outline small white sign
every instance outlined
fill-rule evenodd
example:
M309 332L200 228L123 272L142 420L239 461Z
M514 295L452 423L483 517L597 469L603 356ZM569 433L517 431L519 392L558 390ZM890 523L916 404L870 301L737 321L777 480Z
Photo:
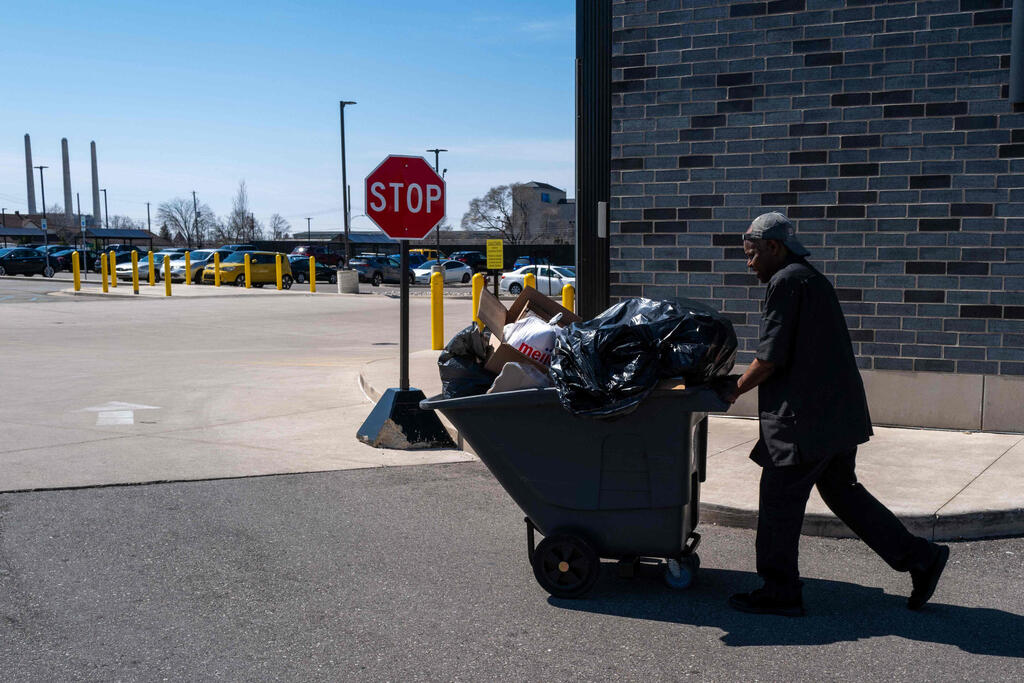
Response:
M41 222L41 229L45 231L47 228L47 219L42 219Z
M80 226L83 230L84 229L86 228L86 220L83 216L80 219Z

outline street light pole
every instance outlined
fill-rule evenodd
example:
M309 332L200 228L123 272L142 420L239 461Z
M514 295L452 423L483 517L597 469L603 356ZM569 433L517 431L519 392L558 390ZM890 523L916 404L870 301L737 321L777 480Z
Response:
M311 217L306 217L307 223L307 241L311 241L311 233L310 231Z
M45 190L43 176L43 170L49 167L45 166L36 166L40 174L40 184L43 213L43 228L46 265L49 268L48 232L47 217L45 198Z
M146 202L147 210L147 230L151 232L151 223L150 206L150 202Z
M109 228L109 214L107 202L107 189L101 189L104 195L104 227Z
M436 148L427 150L425 151L434 153L435 157L435 162L434 167L435 173L439 173L439 153L449 151L446 149ZM436 229L436 241L437 259L440 264L441 260L440 241L440 236L441 228L440 223Z
M340 101L340 120L341 142L342 170L343 200L343 220L346 243L346 255L345 268L348 269L350 260L352 255L350 237L348 188L346 166L344 110L346 105L356 105L355 101Z

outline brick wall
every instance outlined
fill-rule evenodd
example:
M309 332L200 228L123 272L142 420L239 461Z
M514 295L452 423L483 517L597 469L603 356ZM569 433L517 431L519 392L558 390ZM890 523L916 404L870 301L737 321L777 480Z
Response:
M792 217L815 266L832 279L843 305L862 369L1024 375L1024 116L1008 104L1011 0L930 0L889 3L869 0L774 0L766 2L726 2L722 0L651 0L613 3L611 297L695 298L731 315L741 340L740 362L752 359L763 289L745 268L740 236L756 215L774 209Z

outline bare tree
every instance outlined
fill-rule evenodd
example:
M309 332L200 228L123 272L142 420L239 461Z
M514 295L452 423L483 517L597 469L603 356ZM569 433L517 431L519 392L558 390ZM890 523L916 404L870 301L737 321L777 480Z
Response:
M269 225L269 236L271 240L278 240L283 239L291 227L288 221L278 213L271 214Z
M255 231L254 226L255 222L250 209L246 183L244 179L239 182L237 193L233 200L232 209L225 222L223 239L234 241L245 241L253 238L252 236Z
M192 198L177 197L160 204L157 210L157 220L167 227L170 233L184 238L188 247L202 246L208 235L215 232L219 222L207 204L199 204L199 217L196 216Z
M511 244L518 244L527 241L528 227L525 220L521 217L526 216L525 206L517 191L519 183L493 187L482 197L471 200L469 208L460 221L463 230L481 230L499 233L504 240Z
M109 227L113 229L142 229L143 223L130 218L131 217L120 215L115 215L108 218Z

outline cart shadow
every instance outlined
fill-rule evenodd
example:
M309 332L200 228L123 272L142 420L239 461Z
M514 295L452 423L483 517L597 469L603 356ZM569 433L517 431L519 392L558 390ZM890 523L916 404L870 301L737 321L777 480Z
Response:
M726 632L721 639L724 644L737 647L773 645L820 645L893 635L920 642L953 645L968 653L1008 657L1024 658L1024 643L1018 635L1024 632L1024 616L989 608L975 608L932 602L918 613L906 609L906 596L889 594L880 589L839 581L805 579L804 596L808 616L801 618L750 615L735 611L725 603L730 594L749 590L758 584L757 577L747 572L709 568L701 569L692 588L679 592L664 585L655 569L646 566L635 579L621 579L616 576L614 565L606 564L595 588L585 599L571 600L549 598L549 604L562 609L624 617L719 628Z

